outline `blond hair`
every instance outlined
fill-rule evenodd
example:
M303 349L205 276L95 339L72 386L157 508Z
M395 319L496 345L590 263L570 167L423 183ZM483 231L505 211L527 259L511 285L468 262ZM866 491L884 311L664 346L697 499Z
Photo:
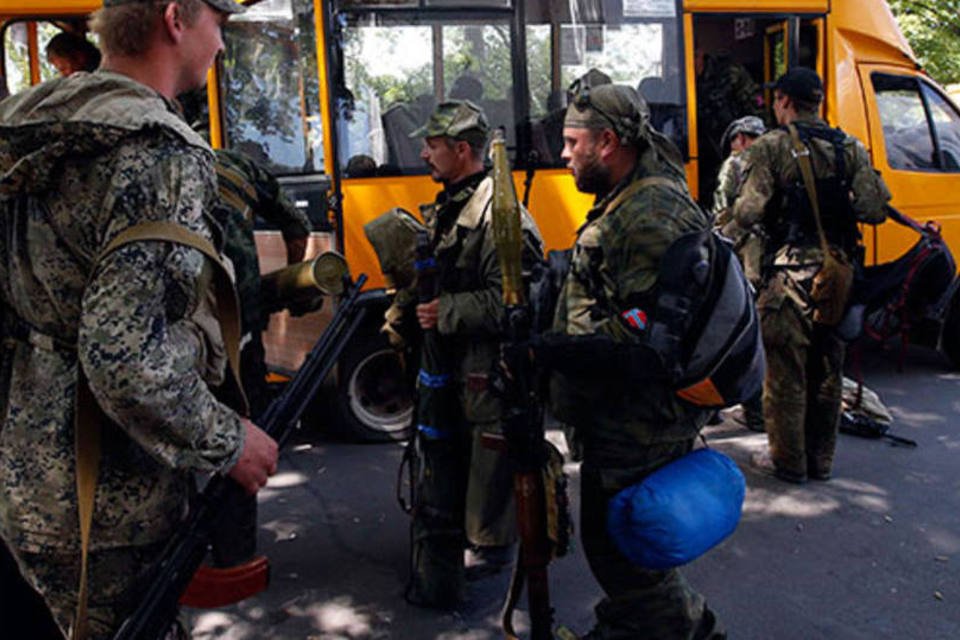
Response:
M181 17L187 26L194 25L205 0L142 0L105 8L101 8L92 14L90 27L100 38L101 47L107 54L131 57L143 54L151 43L154 32L166 7L172 3L180 5Z

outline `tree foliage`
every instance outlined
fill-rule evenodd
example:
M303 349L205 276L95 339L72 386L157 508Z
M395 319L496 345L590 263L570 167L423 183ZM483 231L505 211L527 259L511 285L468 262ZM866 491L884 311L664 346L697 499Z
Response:
M948 84L960 82L960 58L957 54L960 49L960 0L889 0L889 4L904 34L926 71L941 84Z

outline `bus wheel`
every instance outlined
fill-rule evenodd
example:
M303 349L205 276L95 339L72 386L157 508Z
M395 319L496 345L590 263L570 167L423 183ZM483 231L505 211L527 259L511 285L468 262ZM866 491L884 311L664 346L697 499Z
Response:
M942 331L941 338L941 347L943 351L949 359L954 369L960 369L960 290L954 295L950 305L950 309L946 317Z
M414 403L414 391L407 382L402 361L383 335L378 333L356 336L346 348L339 362L337 401L340 429L353 439L365 442L386 442L406 439L410 437Z

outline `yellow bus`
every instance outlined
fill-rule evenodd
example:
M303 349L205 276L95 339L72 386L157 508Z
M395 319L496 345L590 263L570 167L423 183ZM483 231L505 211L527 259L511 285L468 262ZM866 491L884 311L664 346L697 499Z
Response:
M331 246L344 252L353 273L365 272L372 278L366 301L375 307L369 324L341 360L336 404L340 424L365 439L397 438L406 432L412 408L400 366L378 333L379 311L388 301L374 253L361 230L365 223L395 205L414 211L438 192L419 159L419 142L408 137L440 99L465 96L481 105L494 125L504 127L518 191L525 196L550 248L569 247L591 201L577 191L559 156L559 129L569 83L592 68L601 70L615 82L636 86L649 102L654 123L682 149L692 190L705 198L717 166L697 118L698 89L695 52L721 53L745 68L761 84L797 64L816 68L826 83L826 120L863 140L894 194L894 206L921 221L937 220L954 250L960 247L960 112L941 87L923 72L884 0L330 0L263 0L225 27L225 51L211 71L208 87L211 144L240 150L267 163L316 224L312 252ZM6 90L13 92L54 75L42 54L46 40L61 29L83 30L83 17L99 6L98 0L0 0ZM268 360L277 369L294 369L323 322L318 315L296 318L274 315L267 337ZM898 256L915 241L909 232L889 222L865 234L869 260L882 262ZM283 265L279 234L266 228L257 235L264 270ZM960 314L955 309L947 316L948 353L960 364Z

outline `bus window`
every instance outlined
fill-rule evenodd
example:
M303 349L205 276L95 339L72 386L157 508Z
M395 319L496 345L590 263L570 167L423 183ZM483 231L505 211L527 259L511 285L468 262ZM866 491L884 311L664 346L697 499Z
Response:
M560 158L562 122L568 98L565 91L575 80L591 69L601 71L615 83L629 85L638 89L650 106L653 126L672 138L686 153L686 124L681 57L681 41L675 3L628 3L588 0L565 3L548 0L533 0L525 4L526 19L527 71L529 82L529 106L535 161L542 166L564 166Z
M872 79L883 132L887 161L891 168L903 170L931 170L937 167L932 134L917 81L911 77L874 73Z
M410 134L424 123L438 102L447 99L469 99L482 108L492 126L506 128L508 147L515 146L515 127L509 15L462 18L420 11L407 13L348 12L339 15L342 69L337 72L342 78L335 89L337 106L338 159L347 177L425 173L425 167L420 157L421 140L410 138Z
M29 42L32 29L36 30L39 71L41 81L57 77L58 73L55 67L48 62L43 52L52 37L61 31L49 22L35 22L19 21L8 24L3 31L4 70L3 75L6 81L6 89L11 94L24 90L31 85Z
M940 93L931 87L928 83L921 81L921 85L929 107L936 136L936 141L939 149L940 167L943 171L956 172L960 171L960 118L955 107L948 102Z
M224 115L224 146L240 151L263 163L276 173L284 175L323 172L323 143L317 65L315 20L312 0L265 0L233 18L224 29L225 49L222 62L221 85L222 107Z

